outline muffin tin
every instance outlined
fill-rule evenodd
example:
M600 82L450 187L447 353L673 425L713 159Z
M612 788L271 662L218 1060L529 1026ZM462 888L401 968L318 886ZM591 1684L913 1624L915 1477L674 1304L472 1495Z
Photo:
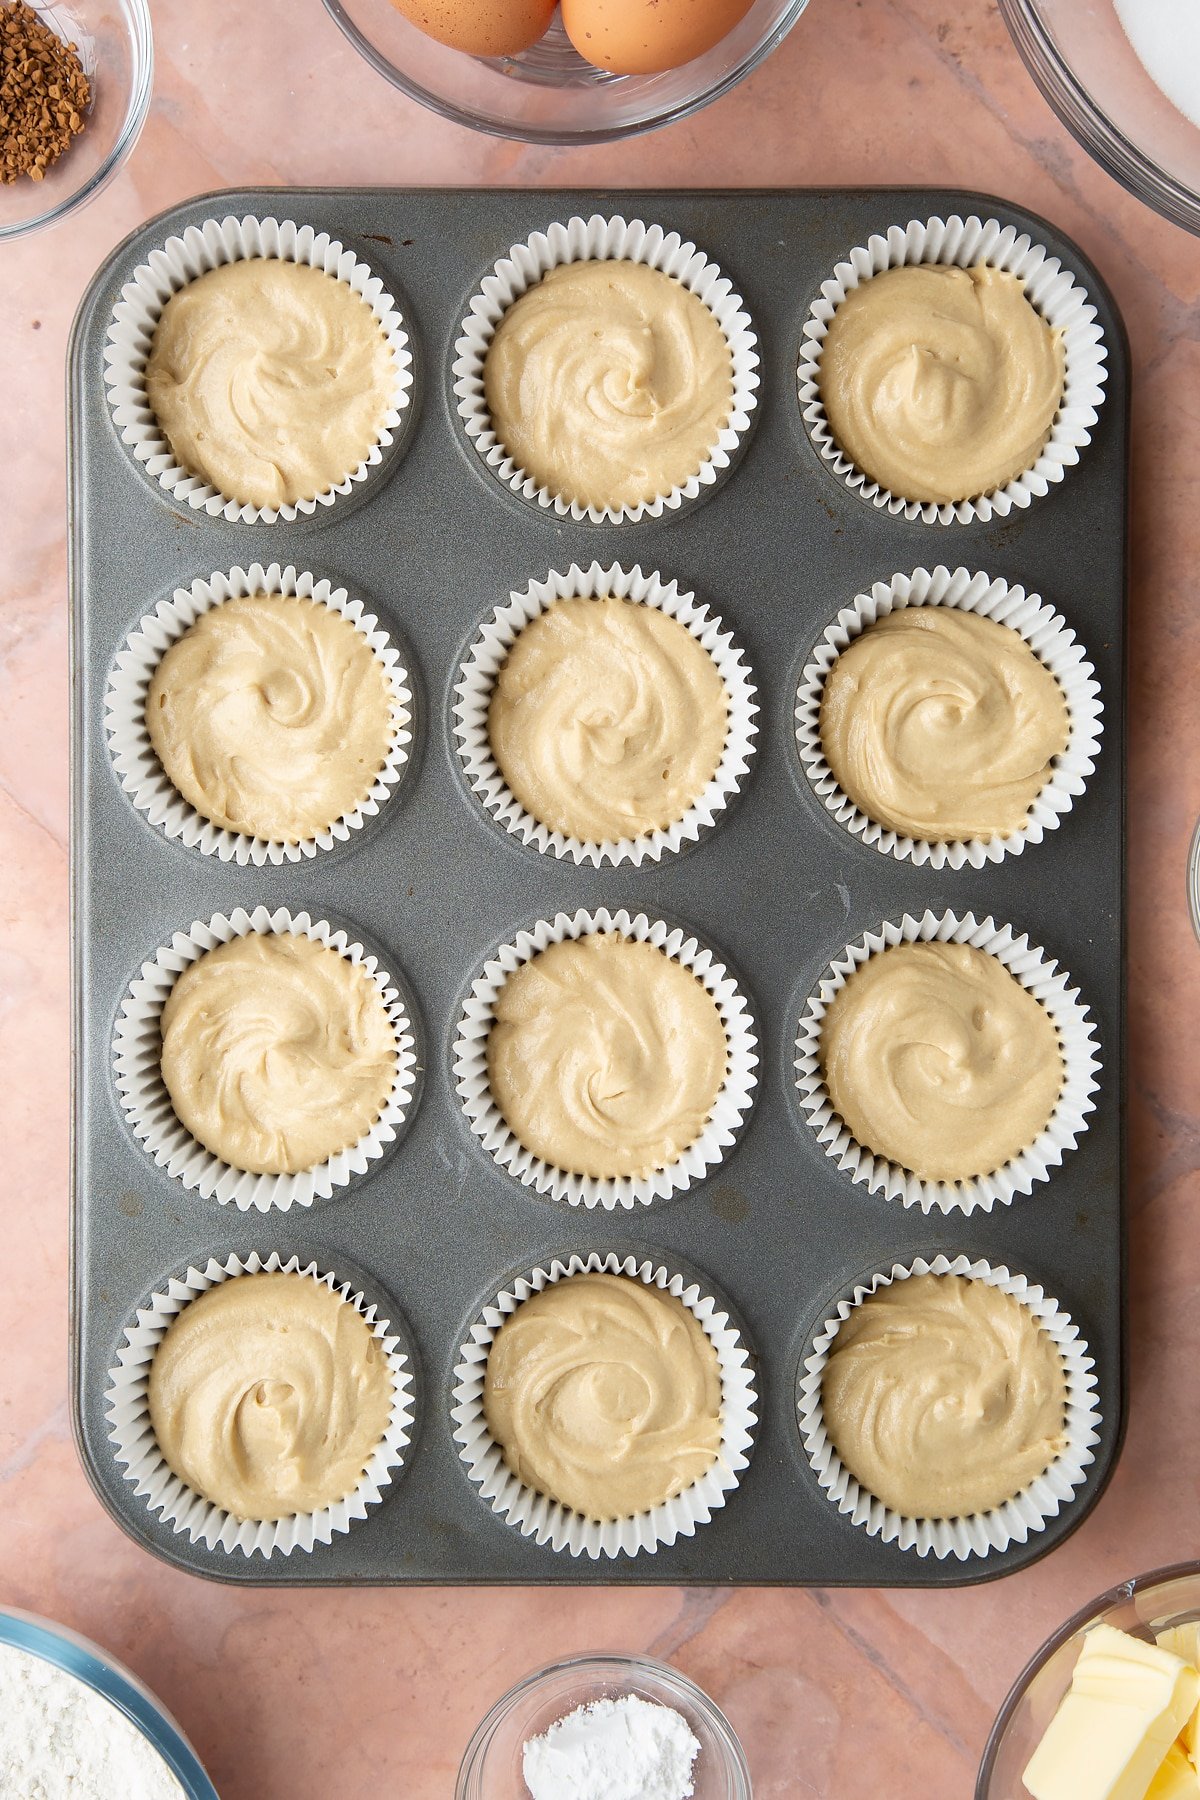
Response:
M1123 1143L1123 718L1128 372L1123 327L1102 282L1073 244L1042 222L987 197L947 190L735 193L247 190L195 199L139 229L103 265L79 308L70 353L74 968L73 1414L83 1463L108 1510L143 1544L179 1567L228 1580L297 1583L837 1583L938 1586L1000 1575L1034 1560L1076 1528L1103 1487L1121 1439L1124 1403ZM801 419L796 374L803 325L822 282L852 247L897 223L955 213L1012 222L1061 257L1088 289L1107 338L1107 398L1078 468L1026 510L989 523L929 525L872 507L821 460ZM242 524L176 506L121 443L103 388L104 342L123 283L167 236L226 215L284 218L327 231L377 273L399 304L414 352L415 391L404 439L350 498L290 522ZM605 526L563 518L510 492L476 454L455 409L453 349L473 294L508 248L556 222L597 213L645 220L694 240L742 294L760 343L760 396L739 462L696 500L659 519ZM551 1258L611 1252L661 1262L719 1299L753 1351L759 1418L748 1466L712 1521L654 1552L589 1561L520 1535L480 1499L454 1444L453 1375L471 1324L493 1295ZM414 1355L416 1425L405 1465L379 1505L331 1543L267 1560L192 1542L153 1515L116 1465L107 1413L108 1372L135 1310L190 1265L254 1253L316 1260L398 1323ZM369 947L411 994L422 1090L400 1144L312 1206L258 1212L201 1196L153 1164L121 1114L111 1052L117 1016L140 965L194 921L261 905L310 914ZM942 562L1020 583L1065 615L1101 683L1104 735L1087 789L1045 841L983 868L934 869L884 855L832 818L802 770L793 714L800 675L837 612L874 583ZM299 863L241 867L166 836L123 792L104 731L104 693L128 632L178 587L255 562L288 564L360 596L398 645L414 691L412 756L401 783L359 832ZM454 1085L453 1049L466 996L489 956L539 920L607 906L686 926L727 965L750 1002L760 1055L752 1110L724 1161L682 1192L630 1209L572 1206L520 1185L474 1137ZM521 844L473 794L455 745L455 686L482 622L516 590L592 559L655 572L707 603L746 654L758 704L756 751L729 807L697 841L640 868L578 865ZM988 1259L1043 1285L1079 1325L1096 1361L1100 1437L1082 1489L1040 1533L962 1564L871 1537L831 1504L804 1452L796 1386L813 1337L843 1297L882 1269L942 1253ZM868 930L931 909L1007 922L1068 969L1096 1026L1101 1064L1094 1110L1077 1148L1030 1194L968 1214L927 1213L859 1186L827 1156L804 1118L792 1065L805 1001L829 964Z

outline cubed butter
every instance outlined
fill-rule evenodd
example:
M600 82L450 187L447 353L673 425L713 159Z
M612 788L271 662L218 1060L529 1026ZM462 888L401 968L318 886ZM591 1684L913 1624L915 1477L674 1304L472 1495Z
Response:
M1162 1648L1200 1669L1200 1622L1194 1622L1170 1628L1156 1635L1156 1643ZM1184 1725L1181 1735L1185 1749L1194 1761L1200 1761L1200 1705Z
M1146 1793L1145 1800L1200 1800L1200 1778L1188 1756L1179 1743L1172 1745L1165 1760Z
M1181 1658L1101 1623L1085 1636L1069 1689L1024 1773L1024 1785L1035 1800L1144 1800L1182 1726L1200 1703L1200 1675Z

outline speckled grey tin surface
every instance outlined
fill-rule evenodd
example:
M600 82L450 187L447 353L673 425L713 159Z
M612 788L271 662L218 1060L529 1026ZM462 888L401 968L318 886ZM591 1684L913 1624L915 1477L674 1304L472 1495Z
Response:
M998 1575L1041 1556L1079 1524L1110 1471L1123 1427L1123 689L1128 361L1121 322L1093 268L1053 229L989 198L947 190L679 193L245 190L194 200L139 229L103 266L79 309L69 368L74 725L74 1068L73 1409L81 1455L101 1498L130 1533L167 1559L205 1575L258 1582L600 1582L948 1584ZM851 247L898 221L957 211L1019 222L1084 279L1109 343L1107 399L1079 467L1028 511L990 525L931 527L878 513L820 463L801 422L794 375L801 327L819 284ZM404 441L353 497L294 525L234 525L173 507L117 439L101 380L104 336L122 284L156 244L192 223L251 211L324 227L377 270L404 310L417 361L416 397ZM494 261L536 228L593 210L635 216L689 236L719 263L745 299L759 335L763 385L743 458L706 500L662 520L617 527L564 522L516 499L485 471L454 414L449 369L464 307ZM515 1275L560 1253L612 1248L691 1270L730 1305L757 1354L761 1420L748 1471L712 1523L652 1556L592 1563L543 1549L491 1514L468 1480L452 1439L451 1391L458 1346L478 1307ZM189 1263L255 1249L312 1255L402 1318L416 1355L418 1420L408 1464L380 1507L333 1545L268 1563L194 1546L154 1520L115 1466L104 1414L105 1377L125 1325L152 1290ZM182 1189L137 1144L117 1105L110 1048L117 1009L141 962L192 920L258 902L306 910L360 934L415 994L424 1091L403 1142L365 1176L308 1209L249 1215ZM348 842L299 865L238 868L166 839L123 794L104 739L103 698L111 664L129 629L179 584L251 561L292 563L358 592L405 648L417 698L413 765L378 817ZM657 913L712 942L746 989L760 1030L760 1083L746 1129L723 1165L684 1194L629 1213L588 1211L541 1198L501 1171L471 1134L453 1089L450 1053L464 994L487 955L539 917L586 906ZM801 772L792 721L796 680L818 637L843 604L874 581L941 560L1020 582L1057 607L1085 644L1103 689L1104 737L1087 793L1047 841L985 870L930 872L863 847L828 815ZM471 796L452 741L452 686L481 620L534 576L593 558L658 570L719 612L749 658L760 704L758 748L742 792L699 845L644 869L576 867L522 848ZM1044 1284L1081 1326L1097 1358L1103 1436L1081 1495L1028 1544L966 1564L932 1562L865 1536L825 1499L803 1453L795 1412L796 1371L809 1339L839 1297L878 1267L941 1251L987 1257ZM927 1216L859 1189L827 1159L803 1120L793 1084L793 1044L804 999L832 957L880 920L930 908L991 914L1024 932L1070 970L1098 1024L1103 1067L1096 1111L1077 1151L1026 1199L966 1218Z

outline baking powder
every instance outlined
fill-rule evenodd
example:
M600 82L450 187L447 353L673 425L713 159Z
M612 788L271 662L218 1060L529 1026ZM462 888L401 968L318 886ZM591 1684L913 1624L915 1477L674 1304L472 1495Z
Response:
M80 1680L39 1657L14 1647L0 1644L0 1794L7 1800L184 1800L182 1789L155 1747L117 1707Z
M580 1707L525 1744L522 1772L532 1800L689 1800L693 1794L692 1767L701 1747L685 1719L671 1708L630 1695L615 1700L601 1699Z

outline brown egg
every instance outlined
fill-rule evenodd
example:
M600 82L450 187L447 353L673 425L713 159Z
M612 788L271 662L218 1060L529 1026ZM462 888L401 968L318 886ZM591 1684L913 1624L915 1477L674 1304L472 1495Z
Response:
M677 67L705 53L728 34L750 9L754 0L562 0L562 21L577 51L594 65L617 74L650 73Z
M429 36L450 47L479 57L511 56L535 43L546 32L555 11L555 0L392 0L398 11Z

